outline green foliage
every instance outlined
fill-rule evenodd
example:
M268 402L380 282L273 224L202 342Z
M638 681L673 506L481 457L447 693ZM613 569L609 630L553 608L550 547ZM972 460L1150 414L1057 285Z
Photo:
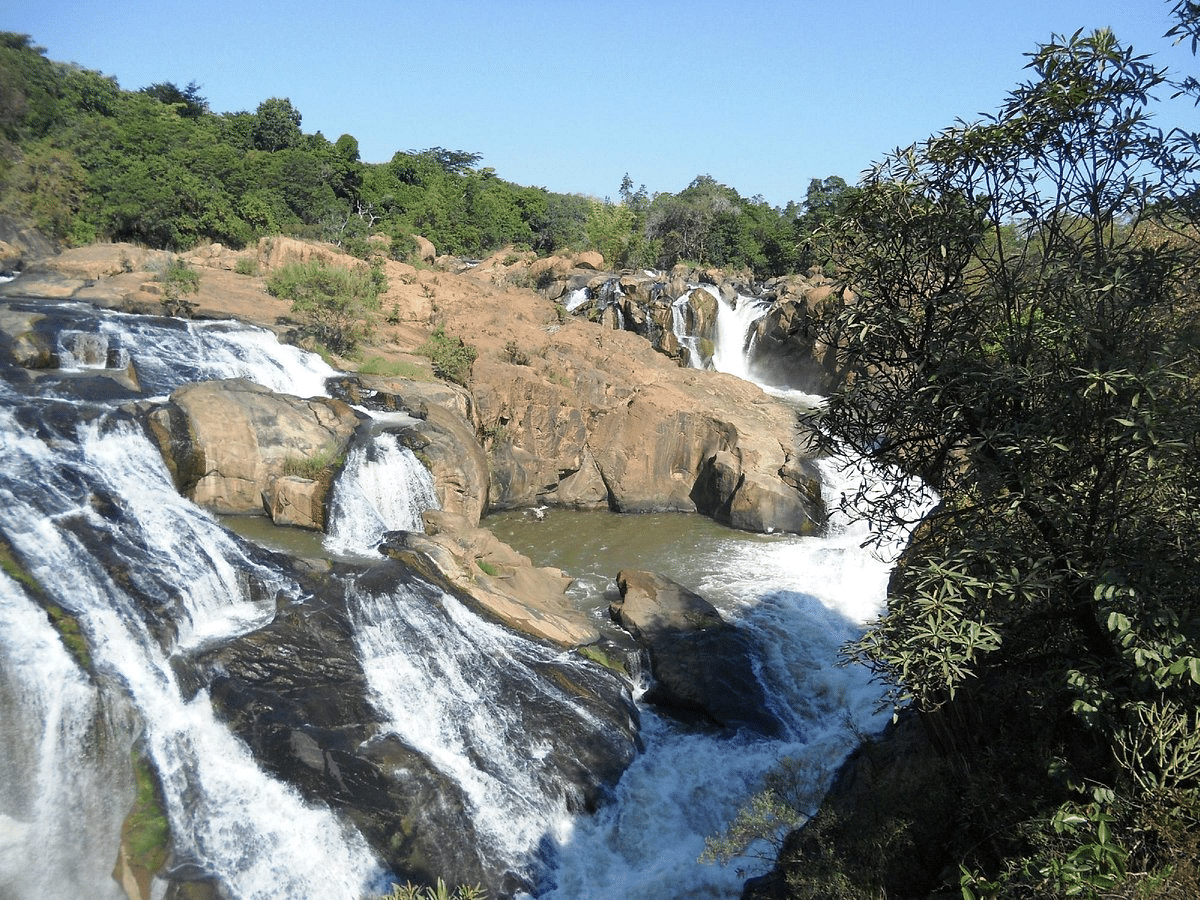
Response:
M379 900L485 900L487 894L480 886L459 886L451 890L440 877L434 886L420 886L409 883L403 885L395 884L390 893L382 896Z
M477 353L476 348L460 339L445 334L444 326L439 326L433 331L430 338L416 351L431 358L435 374L440 378L465 386Z
M498 577L499 571L496 566L482 559L478 559L476 562L479 567L484 573L490 577Z
M200 93L200 85L193 80L185 88L181 89L171 82L156 83L142 89L142 93L176 109L178 114L186 118L198 118L209 113L209 103Z
M272 295L291 301L293 311L303 318L305 331L334 353L343 354L353 351L356 346L371 335L380 304L379 293L386 288L381 271L362 267L354 269L329 264L320 258L301 263L289 263L272 273L267 280L267 289Z
M792 759L785 759L765 777L762 785L738 811L734 818L719 835L707 837L700 862L717 862L724 865L739 857L748 857L771 861L777 858L786 834L805 822L820 800L821 777L817 766L811 762L805 763Z
M238 259L235 265L234 270L236 274L248 276L256 276L260 273L257 261L252 258L244 257Z
M271 152L293 148L299 144L302 136L301 127L302 118L300 112L294 108L288 98L270 98L260 103L256 110L252 133L254 145L259 150Z
M302 116L287 98L269 97L252 111L213 113L195 81L182 88L166 80L133 92L122 91L114 79L76 67L51 63L27 36L0 32L0 136L13 143L0 162L0 210L32 219L59 239L77 243L100 237L180 250L212 241L239 248L262 236L283 233L329 241L365 259L371 233L394 237L423 234L443 253L479 258L505 245L527 246L542 254L594 246L614 266L670 266L680 259L753 270L762 277L792 271L797 259L794 211L773 209L758 199L746 200L704 175L679 194L650 195L625 176L619 204L505 182L474 152L437 147L396 153L387 164L363 164L355 137L343 134L335 143L301 130Z
M171 841L170 828L156 774L150 761L136 752L132 758L136 791L134 805L124 822L122 829L122 842L128 852L131 865L150 873L158 872L166 862Z
M163 292L162 305L165 316L189 317L195 307L195 303L186 299L187 295L199 292L200 274L183 259L174 256L155 280L162 284Z
M1191 136L1164 133L1149 122L1151 96L1169 83L1166 74L1101 32L1055 40L1032 55L1033 79L1013 92L997 114L892 154L839 204L824 233L856 301L828 311L819 336L833 347L845 382L811 424L870 465L908 472L937 493L941 503L918 529L890 584L888 613L848 650L891 684L893 703L915 706L957 772L964 795L983 797L953 853L978 879L963 887L991 896L1095 895L1179 869L1179 837L1200 818L1195 709L1200 702L1200 459L1195 278L1200 262L1187 209L1200 165ZM919 495L914 482L895 478L881 496L848 498L884 527L910 523Z

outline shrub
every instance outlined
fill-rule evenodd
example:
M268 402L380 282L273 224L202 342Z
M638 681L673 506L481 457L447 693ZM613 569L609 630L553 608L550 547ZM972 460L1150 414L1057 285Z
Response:
M250 276L256 276L259 272L257 261L251 258L245 257L237 259L234 270L236 274Z
M370 336L380 304L379 295L387 287L382 272L361 267L353 269L329 264L323 260L315 259L301 263L290 263L277 270L267 279L267 289L272 295L291 301L292 311L304 317L304 330L335 354L347 354Z
M527 366L530 364L530 358L518 345L514 340L509 340L504 347L505 358L513 364Z
M438 326L427 341L416 351L431 358L435 374L440 378L465 386L472 365L477 355L475 347L465 342L460 338L451 337L445 333L444 326Z
M199 289L200 275L185 260L174 256L156 279L163 287L163 298L161 302L165 315L189 318L196 306L195 302L185 299L186 295L197 293Z

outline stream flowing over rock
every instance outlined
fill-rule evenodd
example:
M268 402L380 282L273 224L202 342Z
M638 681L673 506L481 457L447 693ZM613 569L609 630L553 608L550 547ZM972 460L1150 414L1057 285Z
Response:
M376 562L308 564L262 550L225 530L191 498L221 512L259 512L286 453L334 453L372 435L363 415L328 397L295 397L247 379L250 372L271 385L317 386L312 360L251 329L95 314L83 307L16 303L6 309L0 389L0 540L7 572L0 579L4 619L22 623L21 639L5 645L5 667L37 682L52 620L76 635L91 683L76 701L85 720L107 709L114 747L141 746L160 782L172 840L164 879L213 882L221 896L361 897L394 877L482 884L501 895L534 888L551 861L545 843L574 816L602 805L639 749L638 718L627 683L603 667L482 619L451 579L426 579L414 567L376 555ZM102 808L128 809L129 780L117 778L95 798ZM52 858L56 878L91 896L95 871L70 875ZM26 369L32 342L47 346L56 368ZM37 811L0 804L4 817L56 816L72 809ZM56 765L74 768L83 747L67 745ZM109 845L111 870L119 840L107 826ZM101 828L92 814L75 828ZM499 542L485 554L500 560Z
M799 760L818 793L861 734L882 726L867 674L834 667L840 647L880 610L889 565L863 549L871 537L839 516L837 497L860 492L796 420L835 373L808 334L825 287L816 276L758 285L720 272L608 273L594 252L544 260L509 251L478 262L448 260L418 241L422 268L386 259L385 315L355 374L298 347L304 326L287 304L263 292L263 274L297 258L358 264L331 247L280 237L239 251L213 244L181 255L201 276L192 321L165 317L157 274L170 255L126 245L92 245L40 260L22 256L22 275L0 287L0 759L0 897L358 900L387 893L395 881L480 885L503 900L733 896L744 879L739 867L698 863L706 839L722 830L781 760ZM150 814L168 833L142 858L124 827L136 791L130 759L149 772L159 795ZM423 346L436 327L479 352L460 386L437 381ZM506 509L540 532L528 547L502 542L489 523ZM595 557L616 552L599 578L557 561L576 545ZM660 530L673 536L667 552L644 562Z

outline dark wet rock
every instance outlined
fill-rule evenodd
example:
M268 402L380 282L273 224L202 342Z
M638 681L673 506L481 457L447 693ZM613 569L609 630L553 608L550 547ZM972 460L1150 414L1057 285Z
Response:
M766 736L779 736L783 726L769 708L763 688L754 672L752 643L744 631L725 621L718 610L702 597L663 576L643 571L623 570L616 580L622 598L610 605L611 616L648 650L653 681L644 698L678 719L733 729L744 729Z
M355 640L343 578L353 578L355 590L374 595L404 586L404 602L440 605L444 589L432 586L395 561L363 569L335 571L324 577L305 576L303 599L282 598L273 622L222 646L201 652L190 665L187 680L207 685L215 708L268 771L299 789L310 800L327 804L349 818L397 876L431 884L438 876L452 883L480 884L500 892L515 879L502 862L490 857L473 824L474 813L462 787L389 729L376 706ZM537 777L571 809L590 810L603 803L638 750L636 713L624 684L599 666L561 661L552 653L532 654L525 660L503 660L483 676L498 705L513 710L524 731L548 749ZM547 699L556 689L570 699L570 706ZM532 690L530 684L554 685L552 689Z

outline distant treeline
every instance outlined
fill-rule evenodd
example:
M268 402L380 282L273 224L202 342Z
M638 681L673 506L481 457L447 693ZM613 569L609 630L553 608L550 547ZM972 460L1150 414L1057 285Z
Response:
M181 249L213 241L239 248L265 235L287 234L333 241L351 252L364 253L368 234L387 233L402 253L415 233L429 238L442 253L478 257L510 244L548 253L563 249L597 249L611 266L667 267L681 261L752 270L761 277L800 271L823 261L818 230L848 189L841 178L813 179L805 201L774 208L760 197L747 199L708 176L700 176L679 193L650 195L626 176L616 201L512 184L480 164L482 154L441 148L397 152L387 164L361 162L357 139L346 133L332 142L319 132L304 133L301 114L287 98L265 98L253 112L213 113L195 81L182 88L167 81L129 92L110 76L48 59L28 35L0 32L0 212L31 221L62 244L77 245L100 239L131 241L158 248Z

